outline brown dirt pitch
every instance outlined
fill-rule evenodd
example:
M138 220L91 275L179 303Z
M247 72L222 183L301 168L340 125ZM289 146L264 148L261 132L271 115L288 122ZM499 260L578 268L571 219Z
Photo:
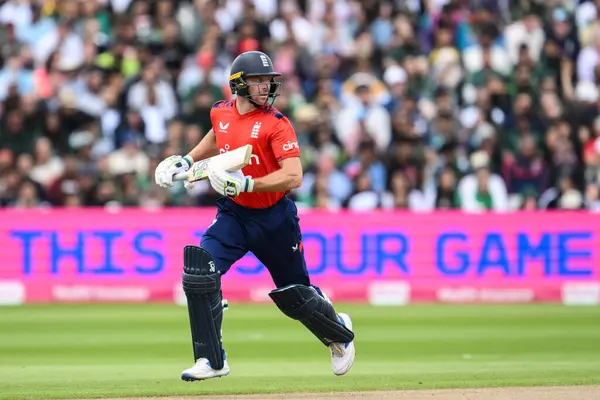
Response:
M218 396L210 395L204 396L199 393L197 396L142 397L138 398L106 399L102 400L233 400L337 400L360 399L387 400L600 400L600 386L562 386L558 387L529 387L507 388L484 388L425 390L388 391L343 392L333 393L291 393L248 395L234 395Z

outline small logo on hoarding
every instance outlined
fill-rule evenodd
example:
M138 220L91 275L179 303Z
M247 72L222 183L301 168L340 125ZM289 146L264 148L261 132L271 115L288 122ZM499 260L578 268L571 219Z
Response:
M437 300L444 303L528 303L534 301L535 297L535 291L530 288L479 288L468 286L462 287L443 287L437 290Z
M406 282L402 281L387 281L385 282L374 282L368 285L368 300L371 305L389 306L400 305L407 305L410 301L411 286Z
M19 281L0 281L0 306L21 305L25 303L26 295L26 290L24 285Z
M266 302L271 301L269 294L272 289L271 287L260 287L260 286L250 290L249 294L252 301L261 302Z
M52 298L56 301L72 302L101 301L147 302L150 298L150 290L144 287L138 286L105 286L83 285L57 285L52 287Z
M567 282L562 285L561 295L563 304L568 305L596 305L600 304L600 283L596 282Z
M187 306L187 299L184 292L181 282L179 282L173 286L173 299L175 304L178 305L183 306Z

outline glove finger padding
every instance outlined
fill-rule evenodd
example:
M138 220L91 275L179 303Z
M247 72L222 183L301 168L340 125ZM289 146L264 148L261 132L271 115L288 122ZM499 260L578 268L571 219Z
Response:
M156 171L155 174L155 181L157 185L164 188L168 187L172 187L173 185L172 175L167 171L166 170L162 170L160 171Z
M212 168L209 165L208 170L208 175L211 186L216 192L222 195L226 195L224 193L224 183L221 178L216 169Z
M224 195L224 190L223 186L218 184L219 183L213 180L209 180L210 183L212 188L219 194L222 195Z
M236 197L242 192L250 192L253 186L251 180L243 174L240 170L233 172L229 172L222 169L209 167L209 179L213 188L220 194L230 197Z
M173 180L173 176L181 172L186 172L194 161L190 157L174 156L169 156L158 164L155 171L155 180L156 184L162 187L172 187L174 183Z

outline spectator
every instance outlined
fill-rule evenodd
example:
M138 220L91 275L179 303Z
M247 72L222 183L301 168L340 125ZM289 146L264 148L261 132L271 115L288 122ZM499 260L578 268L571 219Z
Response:
M425 206L426 209L431 210L437 209L446 210L456 209L459 208L459 203L456 188L456 176L454 170L450 168L446 168L441 171L439 181L436 187L433 187L433 182L430 187L426 188L425 199L427 203Z
M402 170L396 170L391 177L389 191L385 193L382 202L382 207L386 209L400 209L416 211L427 209L424 203L425 200L421 191L414 188L410 181L406 176Z
M39 198L39 193L36 186L33 182L29 180L24 180L20 185L17 192L16 198L13 203L8 206L18 208L37 208L47 205Z
M16 155L33 153L34 145L37 136L37 132L27 123L30 121L25 121L23 113L19 110L13 109L15 110L8 111L2 127L1 126L2 132L0 139L0 147L3 148L8 149Z
M356 100L341 109L337 117L336 128L338 136L349 154L354 154L358 142L365 136L373 139L377 147L378 151L384 151L388 146L391 140L391 127L390 114L386 111L384 107L374 102L372 88L366 84L359 84L355 90Z
M545 189L545 182L546 170L543 159L536 152L536 142L532 135L527 135L520 138L518 154L514 157L509 153L504 160L503 169L503 177L506 183L508 193L518 193L522 194L528 190L540 193Z
M34 163L29 175L31 179L39 184L43 187L47 187L48 185L62 174L64 166L60 158L53 153L51 141L46 137L39 137L35 143L34 158Z
M129 90L127 98L127 104L129 108L140 111L147 106L156 106L164 119L170 120L177 114L177 101L173 87L165 79L160 77L160 71L163 67L162 63L156 58L142 71L142 79L135 83Z
M376 155L377 153L375 145L372 141L365 141L359 146L358 155L357 157L349 162L345 168L346 172L350 177L355 178L364 173L368 176L369 180L368 187L378 193L382 193L386 185L387 173L382 162L378 160ZM365 179L359 180L359 188L367 188L367 186Z
M496 174L491 172L489 168L489 156L484 152L480 151L472 154L471 159L472 173L466 175L459 181L457 189L458 201L462 210L474 212L487 210L504 211L508 210L508 202L505 184L501 177Z
M304 195L305 200L311 204L315 204L317 199L305 198L316 191L319 193L326 191L328 195L329 201L333 201L337 204L341 204L351 194L352 188L352 183L347 175L341 171L336 166L336 154L329 151L324 151L319 154L316 164L316 171L308 173L304 175L303 184L300 192ZM318 182L325 184L324 188L314 189Z
M539 17L533 10L529 10L521 19L517 20L506 27L504 32L507 50L510 60L513 65L519 61L520 55L520 49L526 49L529 57L536 63L539 61L545 38L545 34Z
M126 173L136 173L143 176L147 173L149 166L149 157L141 149L142 140L133 134L129 133L123 137L122 147L118 150L110 154L108 160L109 166L109 170L112 175L118 175Z
M353 191L350 196L349 196L345 205L348 209L356 211L371 211L380 208L388 208L390 200L388 192L384 194L374 190L370 174L364 171L363 171L354 177L353 184Z

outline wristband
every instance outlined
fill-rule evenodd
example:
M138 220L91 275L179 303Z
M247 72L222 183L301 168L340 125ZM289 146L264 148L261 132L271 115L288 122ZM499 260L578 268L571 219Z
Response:
M245 182L244 192L252 192L254 188L254 181L252 178L246 177Z
M184 159L188 164L188 168L192 166L194 162L193 158L189 155L187 155L183 157L183 161Z

